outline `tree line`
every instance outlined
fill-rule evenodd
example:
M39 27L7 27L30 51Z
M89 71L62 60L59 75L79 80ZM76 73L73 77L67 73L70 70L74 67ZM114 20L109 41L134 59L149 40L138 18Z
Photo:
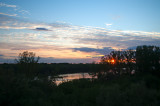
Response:
M118 76L125 74L129 74L144 73L149 73L157 75L160 75L160 48L156 46L148 46L145 45L141 46L137 46L136 50L131 50L113 51L109 54L106 55L101 58L100 63L101 64L103 64L103 70L98 70L97 72L93 72L96 74L98 73L99 78L108 79L113 77Z
M101 57L99 65L96 64L88 65L88 68L85 69L93 76L97 75L99 77L97 78L106 79L110 79L113 77L122 75L127 74L146 73L151 73L157 75L159 75L160 73L160 48L156 46L148 46L145 45L141 46L137 46L136 50L125 50L113 51L109 54L105 55L106 56ZM15 62L19 65L21 71L27 75L25 76L37 76L40 72L40 68L38 68L38 62L40 58L39 55L37 58L35 54L36 53L25 51L22 54L21 52L16 60L15 58ZM59 73L59 74L61 73L57 71L60 69L50 70L49 74L54 73ZM77 65L77 68L81 68L84 69L84 65ZM73 66L73 65L66 64L66 68L67 67ZM63 68L63 65L60 65L59 64L59 68L62 66ZM58 65L54 65L54 66L58 66ZM62 73L64 72L62 71L60 72ZM76 68L75 73L77 69ZM72 71L67 71L70 72Z

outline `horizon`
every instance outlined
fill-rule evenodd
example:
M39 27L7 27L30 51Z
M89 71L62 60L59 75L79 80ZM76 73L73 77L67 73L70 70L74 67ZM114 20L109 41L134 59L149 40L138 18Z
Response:
M160 7L160 0L133 0L135 1L127 0L61 0L47 0L49 1L40 0L36 1L26 0L20 1L22 0L1 0L0 3L0 63L13 63L15 58L17 58L18 54L24 51L34 52L36 55L41 57L40 62L49 63L90 63L94 61L97 62L99 61L101 56L109 53L114 50L119 50L134 49L140 45L152 45L160 47Z

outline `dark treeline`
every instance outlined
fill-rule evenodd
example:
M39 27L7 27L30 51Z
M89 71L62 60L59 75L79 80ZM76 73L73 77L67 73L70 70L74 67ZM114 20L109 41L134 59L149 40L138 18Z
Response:
M92 72L94 70L101 70L103 65L101 64L81 64L83 63L79 64L75 64L63 63L53 63L49 64L45 63L39 63L35 65L37 66L36 67L32 65L31 64L31 69L32 73L31 71L32 75L33 73L37 73L33 75L46 75L44 76L53 75L63 74L72 73L88 72ZM21 64L9 64L3 63L5 64L0 64L1 71L2 70L4 71L11 70L16 73L19 74L25 73L24 71L28 71L30 66L26 66L26 63L24 66ZM21 71L22 69L23 71Z
M122 106L159 106L160 104L160 48L155 46L138 46L136 50L114 51L109 54L102 57L100 64L52 64L38 63L39 57L36 57L34 53L26 52L20 53L18 58L16 60L17 64L0 64L0 105L3 106L66 106ZM48 75L56 75L64 73L75 73L77 72L89 72L92 76L96 75L99 77L96 79L91 81L86 79L75 80L63 83L58 86L47 78ZM39 80L34 80L34 77L37 77L38 76Z

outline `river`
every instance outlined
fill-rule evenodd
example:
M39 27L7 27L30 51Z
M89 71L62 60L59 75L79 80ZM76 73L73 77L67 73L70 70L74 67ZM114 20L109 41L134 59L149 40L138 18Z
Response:
M83 79L81 78L87 79L91 79L92 78L91 74L90 76L89 73L73 73L71 74L61 74L55 77L54 77L53 81L58 85L64 82L71 81L77 79ZM98 77L93 77L96 78Z

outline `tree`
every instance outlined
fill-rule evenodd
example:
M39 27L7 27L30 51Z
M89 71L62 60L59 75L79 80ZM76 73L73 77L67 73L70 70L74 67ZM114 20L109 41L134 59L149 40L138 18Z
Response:
M38 62L40 58L39 55L36 60L35 55L36 57L35 53L26 51L22 52L24 53L19 53L18 59L15 59L15 61L19 64L25 64L34 63L38 63Z
M115 76L119 75L118 76L125 73L131 74L131 71L135 69L135 54L136 54L135 50L127 50L123 51L113 51L109 54L102 57L101 60L101 64L104 64L105 70L106 71L102 73L105 75L109 74L108 75L114 74L111 76Z
M138 46L136 49L136 62L138 71L143 72L148 72L153 71L151 72L156 71L160 71L160 48L155 46L148 46L144 45L142 46Z
M19 64L20 70L22 73L23 73L29 78L36 75L37 76L38 75L37 64L40 58L38 55L37 59L35 53L26 51L22 52L24 53L19 53L18 59L15 59L16 63Z
M137 53L133 50L128 50L124 51L113 51L109 54L102 57L101 59L101 63L104 64L115 64L126 63L126 64L135 62L135 53Z

